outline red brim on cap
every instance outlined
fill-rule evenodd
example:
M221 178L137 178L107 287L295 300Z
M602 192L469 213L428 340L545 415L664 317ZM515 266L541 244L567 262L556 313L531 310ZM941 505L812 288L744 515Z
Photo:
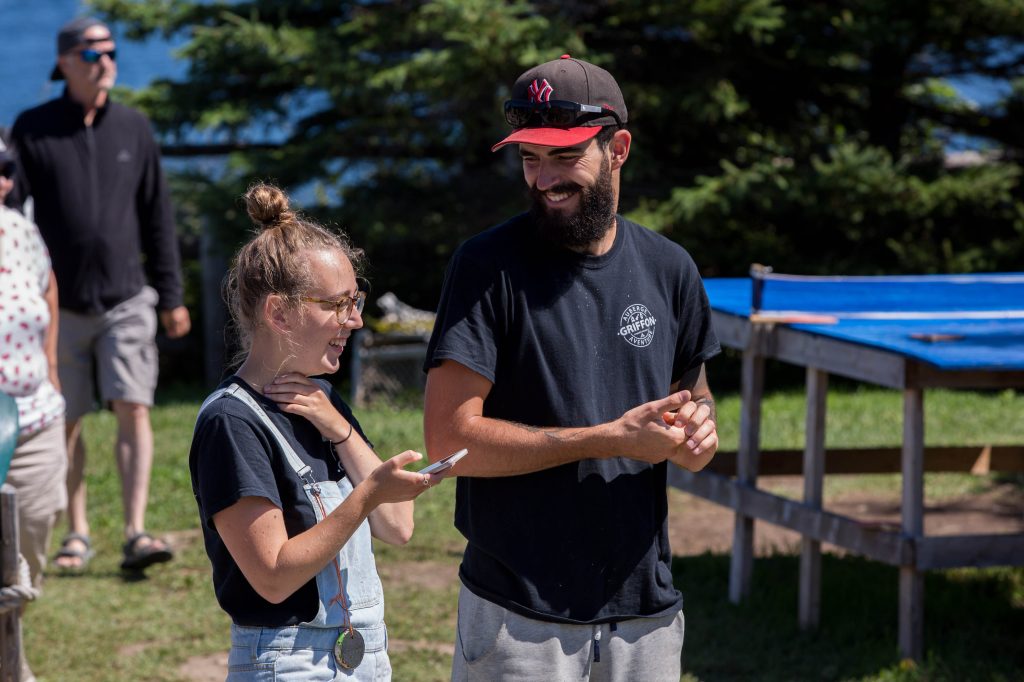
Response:
M601 126L583 126L571 128L521 128L514 131L507 137L492 147L492 153L507 144L524 143L543 146L562 147L569 147L588 140L596 136L601 130Z

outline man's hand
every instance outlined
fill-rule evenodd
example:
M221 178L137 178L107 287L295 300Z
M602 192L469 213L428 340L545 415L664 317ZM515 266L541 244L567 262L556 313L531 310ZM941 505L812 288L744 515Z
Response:
M671 459L676 464L692 471L698 471L708 463L718 448L718 436L713 414L714 405L712 399L708 397L688 401L676 411L668 411L663 414L663 421L674 430L680 429L685 435L685 440L682 446Z
M190 314L185 306L180 306L172 309L159 311L159 317L168 338L174 339L179 338L187 334L191 328Z
M667 414L672 414L688 405L693 405L689 391L683 390L661 399L642 404L628 411L616 421L622 438L621 454L631 458L652 463L658 463L672 457L685 448L685 442L688 437L684 430L675 428L663 416Z

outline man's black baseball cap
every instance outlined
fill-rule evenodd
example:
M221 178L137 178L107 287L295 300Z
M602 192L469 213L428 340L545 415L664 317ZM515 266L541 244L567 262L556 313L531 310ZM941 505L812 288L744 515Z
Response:
M57 37L57 55L62 55L79 46L88 43L83 34L86 30L94 26L102 26L106 28L105 24L99 20L89 16L81 16L73 19L62 26ZM50 77L51 81L63 80L64 76L60 69L59 64L55 64Z
M542 124L517 128L507 137L492 147L493 152L507 144L524 143L546 146L568 147L590 139L598 134L603 126L627 123L627 110L619 85L607 70L565 54L559 58L529 69L518 78L513 87L510 101L528 101L539 105L552 101L565 101L611 109L617 114L619 121L610 115L589 119L574 127L548 127Z

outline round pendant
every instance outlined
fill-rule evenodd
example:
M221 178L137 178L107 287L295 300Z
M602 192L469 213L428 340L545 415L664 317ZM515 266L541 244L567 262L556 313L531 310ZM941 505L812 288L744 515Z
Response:
M359 665L363 658L365 650L365 643L363 638L357 630L343 630L336 642L334 649L334 654L336 661L342 668L349 669L354 669Z

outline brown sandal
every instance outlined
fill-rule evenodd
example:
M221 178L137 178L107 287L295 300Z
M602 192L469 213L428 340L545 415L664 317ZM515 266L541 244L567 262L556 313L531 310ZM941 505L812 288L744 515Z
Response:
M131 571L140 571L154 564L170 561L174 557L173 552L166 543L155 538L147 532L143 531L134 535L125 542L123 546L124 558L120 566L122 570Z

